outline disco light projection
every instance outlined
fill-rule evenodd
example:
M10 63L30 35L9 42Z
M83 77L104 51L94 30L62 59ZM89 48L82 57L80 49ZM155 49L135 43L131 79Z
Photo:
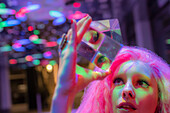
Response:
M49 10L49 15L55 18L59 18L64 16L64 14L58 11L51 10L50 12Z
M40 60L34 60L31 62L35 65L39 65L40 64Z
M2 47L0 47L0 52L8 52L12 50L12 47L11 46L7 44L8 45L6 45Z
M23 46L19 43L14 43L12 46L13 50L15 48L19 48Z
M88 13L83 13L80 11L76 11L75 13L68 16L68 19L71 19L69 20L74 19L78 20L86 16L87 14Z
M4 29L5 28L1 28L0 26L0 31L1 33Z
M26 45L31 43L32 42L28 39L19 39L21 40L17 40L16 43L18 43L22 45Z
M48 63L51 64L53 67L56 63L56 61L55 60L52 60Z
M53 47L57 46L57 42L47 42L45 45L45 47Z
M35 44L46 44L46 40L44 39L38 39L31 41Z
M26 63L27 61L26 62L25 58L19 58L17 59L18 63Z
M55 18L56 18L53 22L53 24L54 26L61 25L66 22L66 18L65 18L64 14L58 11L51 10L50 12L49 10L49 15Z
M16 14L17 15L15 15L18 20L22 21L26 21L27 19L26 13L33 12L31 11L37 10L41 7L40 6L39 4L33 4L35 5L30 5L26 7L22 7Z
M40 38L36 35L31 35L29 38L30 41L35 41Z
M47 60L41 60L40 64L43 66L45 66L49 64L49 61Z
M46 68L47 72L52 72L53 68L54 67L50 64L46 65Z
M30 5L26 7L22 7L18 12L20 14L25 14L35 10L37 10L41 7L40 6L39 4L33 4L35 5Z
M167 39L166 42L166 44L170 44L170 39Z
M0 3L0 8L5 8L6 7L5 3Z
M40 31L39 30L35 30L32 32L36 35L39 35L40 33Z
M31 26L29 26L28 29L28 31L33 31L33 27Z
M81 3L75 2L73 3L73 7L77 8L81 7Z
M17 60L15 59L10 59L9 62L9 64L17 64Z
M43 53L44 58L49 59L51 59L53 57L51 51L46 51L48 52Z
M1 28L4 27L8 27L15 26L20 24L22 23L18 20L14 19L15 20L8 20L0 22L0 26Z
M42 59L43 57L44 56L40 53L36 53L38 54L32 54L33 59Z
M26 61L33 61L33 57L31 55L27 55L25 58Z
M3 8L0 8L0 15L13 15L17 12L13 9Z
M61 17L56 19L53 21L53 24L54 26L61 25L66 22L66 18L65 17Z
M22 47L18 47L12 46L13 47L11 48L17 52L24 52L26 50L25 47L20 46Z
M26 14L24 14L17 12L15 15L15 16L18 20L23 21L23 22L27 20L27 18Z

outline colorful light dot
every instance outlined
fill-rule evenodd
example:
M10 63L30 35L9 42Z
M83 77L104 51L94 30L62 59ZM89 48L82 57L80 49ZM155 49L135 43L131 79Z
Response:
M0 22L0 27L8 27L18 25L21 23L19 20L8 20Z
M80 3L76 2L74 2L73 5L75 8L78 8L82 5Z
M35 41L40 38L36 35L31 35L29 38L30 41Z
M0 8L5 8L6 7L5 3L0 3Z
M40 64L43 66L45 66L49 64L49 61L47 60L41 60Z
M33 57L31 55L27 55L25 58L26 61L33 61Z
M43 53L44 58L51 59L52 58L52 54L51 51L46 51L48 52Z
M168 44L170 44L170 39L167 39L166 42Z
M3 52L7 52L12 50L12 47L11 46L7 44L8 45L6 45L2 47L0 47L0 51Z
M32 32L36 35L39 35L40 33L40 31L39 30L35 30Z
M59 18L58 18L53 21L53 24L54 26L61 25L66 22L66 18L64 16Z
M44 39L38 39L31 41L35 44L45 44L46 42L46 40Z
M11 64L17 64L17 60L15 59L10 59L9 62Z
M52 72L53 68L53 66L49 64L45 66L47 67L46 68L48 72Z
M53 47L57 46L57 42L47 42L45 46L48 47Z
M33 64L35 65L39 65L40 64L40 60L33 60Z
M29 26L28 29L28 31L33 31L33 27L31 26Z
M32 57L35 59L39 59L43 58L43 55L39 53L37 54L32 54Z
M12 9L2 8L0 8L0 14L3 15L12 15L16 13L16 11Z
M49 15L55 18L63 17L65 15L58 11L51 10L50 12L49 10Z
M52 66L56 64L56 61L54 60L52 60L48 63L52 65Z
M20 48L22 45L19 43L14 43L12 46L12 48Z

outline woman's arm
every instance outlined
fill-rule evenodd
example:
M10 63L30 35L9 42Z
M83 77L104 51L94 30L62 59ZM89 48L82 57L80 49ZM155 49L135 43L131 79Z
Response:
M98 72L94 72L90 70L88 70L78 66L76 66L77 50L76 51L77 46L81 41L85 32L86 32L89 27L92 20L90 16L86 16L77 23L76 22L75 20L72 21L71 28L68 33L67 35L68 39L68 42L64 50L62 50L59 61L59 67L57 83L54 94L52 102L52 106L51 111L53 113L71 113L71 109L73 104L74 98L77 93L88 85L88 83L89 83L94 80L104 78L107 74L108 76L109 72L102 73ZM85 70L86 73L81 73L76 74L76 69L81 70L81 69Z

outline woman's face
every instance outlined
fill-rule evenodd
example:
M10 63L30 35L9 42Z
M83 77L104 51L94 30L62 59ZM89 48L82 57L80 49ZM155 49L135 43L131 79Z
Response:
M112 93L113 111L115 113L154 113L157 106L158 100L158 88L157 83L153 75L152 74L150 67L147 64L140 61L128 61L120 65L116 70L113 77L113 89Z

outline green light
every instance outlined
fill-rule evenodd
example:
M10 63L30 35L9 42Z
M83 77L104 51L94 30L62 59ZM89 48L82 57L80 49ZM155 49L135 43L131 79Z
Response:
M170 39L167 39L166 42L168 44L170 44Z
M40 60L33 60L33 64L35 65L39 65L40 64Z
M37 39L33 41L31 41L35 44L41 44L45 43L45 40L41 39Z
M39 30L35 30L32 32L36 35L39 35L40 33L40 31Z
M0 51L3 52L7 52L12 50L11 46L9 45L4 45L6 46L0 47Z
M7 6L3 3L0 3L0 8L5 8Z
M52 65L52 66L56 64L56 61L54 60L52 60L48 63Z

